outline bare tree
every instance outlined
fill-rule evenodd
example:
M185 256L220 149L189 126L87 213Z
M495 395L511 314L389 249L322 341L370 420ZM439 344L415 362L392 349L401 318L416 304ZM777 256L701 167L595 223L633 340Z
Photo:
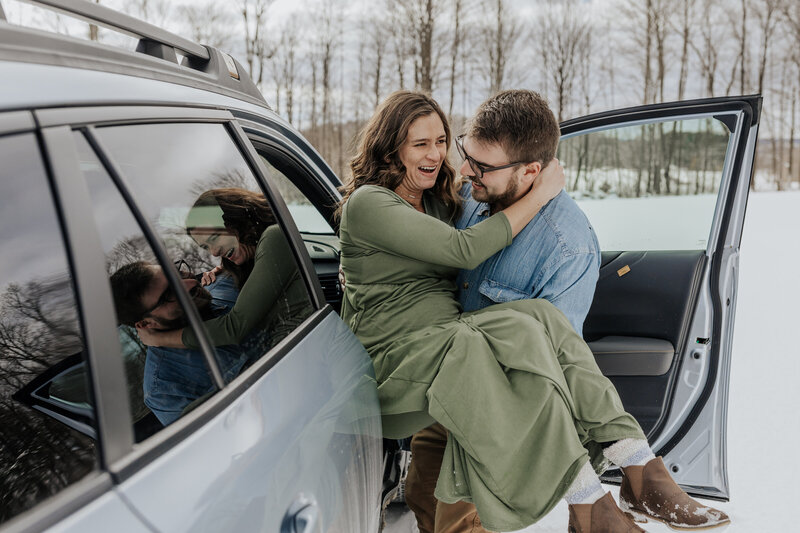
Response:
M666 69L667 39L670 28L674 28L675 24L670 24L669 17L673 7L673 0L625 0L620 7L620 12L623 18L627 20L629 33L633 46L631 52L642 76L642 103L652 103L658 100L664 101L664 91L666 76ZM685 24L688 33L688 19Z
M690 44L697 56L705 82L706 96L714 96L714 86L719 63L720 50L725 43L725 37L728 33L726 27L715 24L701 24L699 30L699 37L690 41ZM702 20L708 21L717 19L721 14L721 7L717 0L701 0L700 5Z
M678 100L682 100L685 94L689 68L689 50L691 39L691 27L694 19L693 0L680 0L680 9L674 13L680 17L677 23L673 22L673 28L680 37L681 41L680 54L680 65L678 79Z
M405 44L413 63L415 88L430 94L434 89L440 48L438 41L438 35L436 30L437 20L442 12L443 0L396 0L393 8L396 12L395 20L400 24L399 29L405 36ZM401 46L398 50L404 50ZM398 45L403 41L399 40Z
M182 5L179 10L181 16L189 27L191 38L197 42L220 49L227 49L233 39L233 18L231 12L216 1L207 1L202 3Z
M276 90L276 108L280 109L281 94L285 95L285 103L283 107L284 115L290 123L294 122L295 93L299 68L299 45L304 36L302 26L303 17L296 12L288 15L288 19L282 22L276 32L280 37L271 61L273 80Z
M360 59L363 63L360 68L363 68L364 84L363 89L365 93L369 85L369 99L373 108L379 106L384 79L391 74L386 72L387 54L390 44L387 36L392 35L391 28L391 21L381 12L369 12L361 21L361 28L359 44L361 50Z
M371 46L369 48L372 52L372 90L374 97L374 106L377 107L379 105L381 96L381 87L386 49L386 42L384 37L387 32L385 27L380 24L375 24L370 33L370 38Z
M755 7L756 18L758 19L761 32L761 36L758 67L758 73L757 92L763 95L764 86L763 82L767 65L768 49L776 26L778 22L778 9L780 5L780 0L757 0Z
M394 67L397 80L397 88L400 89L406 88L406 72L407 64L412 53L413 44L410 38L406 19L403 11L397 3L390 2L390 33L394 63Z
M573 95L573 86L580 73L582 59L588 55L591 31L589 19L580 13L578 3L572 0L559 3L549 2L542 18L542 23L536 30L538 48L543 62L543 68L548 80L553 83L556 96L556 116L559 121L563 120Z
M795 161L794 157L795 147L796 123L798 93L800 92L800 3L787 0L780 6L787 29L788 48L791 52L791 57L794 67L795 83L793 83L790 93L791 95L791 111L789 143L788 166L789 180L795 179L800 184L800 170L795 177Z
M453 21L451 48L451 60L449 82L449 95L448 116L452 120L455 97L456 85L458 80L457 75L457 71L458 67L461 62L461 48L465 39L466 33L466 29L464 17L465 3L466 0L452 0L452 23Z
M171 19L173 6L165 0L129 0L125 5L127 12L155 25L164 27Z
M480 45L482 54L485 58L485 70L489 80L489 95L493 94L501 90L505 85L507 74L507 65L511 54L520 38L521 32L521 25L517 16L511 9L507 0L484 0L482 4L486 15L485 22L480 33L481 39Z
M265 63L273 55L267 44L266 37L263 32L267 19L267 10L274 0L238 0L239 11L242 17L245 45L245 56L250 76L259 87L263 84Z

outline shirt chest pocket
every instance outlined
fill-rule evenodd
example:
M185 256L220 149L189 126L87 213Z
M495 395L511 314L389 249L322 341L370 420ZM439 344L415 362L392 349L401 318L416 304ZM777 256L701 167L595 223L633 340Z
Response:
M478 289L483 296L496 303L500 303L531 298L532 294L530 290L523 290L509 286L487 278L482 281Z

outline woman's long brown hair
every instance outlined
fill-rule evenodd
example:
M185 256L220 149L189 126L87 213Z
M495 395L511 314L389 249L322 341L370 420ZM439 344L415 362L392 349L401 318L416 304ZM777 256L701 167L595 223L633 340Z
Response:
M381 104L360 133L357 153L350 163L352 175L349 181L340 189L343 195L336 214L340 217L342 207L352 193L360 187L368 184L379 185L393 190L402 182L406 175L406 169L399 157L399 150L407 137L410 126L416 119L436 113L442 121L446 136L446 142L448 150L452 139L450 128L445 115L436 101L425 93L404 90L392 93ZM445 158L442 164L432 192L450 211L451 219L457 215L461 207L461 199L458 192L460 184L456 184L456 171Z
M218 188L203 192L194 203L192 207L219 206L222 211L222 217L225 228L232 232L237 238L239 242L255 248L262 234L266 228L276 222L274 215L267 201L262 193L239 188ZM221 257L222 267L233 275L238 287L242 287L252 271L254 262L252 259L241 265L236 264L226 258ZM187 227L187 232L191 237L191 231L203 228Z

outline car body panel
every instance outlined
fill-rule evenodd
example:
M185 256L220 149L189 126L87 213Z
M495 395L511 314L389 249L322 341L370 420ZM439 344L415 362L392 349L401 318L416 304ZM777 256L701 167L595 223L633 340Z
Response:
M81 483L1 527L2 531L41 529L58 519L57 531L103 531L118 515L120 530L278 530L286 513L301 501L318 512L319 530L378 531L382 470L380 418L371 363L365 351L339 317L328 307L318 311L275 349L274 355L253 366L200 407L140 445L133 445L128 431L106 436L115 445L102 463L114 480L102 493ZM194 88L129 76L57 66L0 61L3 78L17 81L0 86L0 123L4 133L33 130L35 114L47 133L43 140L50 167L56 169L55 185L60 194L69 183L82 182L72 150L70 125L102 120L104 103L118 110L116 121L164 120L165 105L173 106L173 121L204 115L215 122L230 119L229 110L244 112L284 135L301 139L291 126L264 106ZM65 226L66 236L83 252L74 254L75 265L90 272L100 250L92 230L74 222ZM86 316L113 316L112 298L106 285L82 283L93 311ZM58 195L66 218L86 222L88 196L78 187L79 194ZM302 157L309 162L316 181L326 181L331 173L310 145L304 144ZM114 394L103 382L109 368L117 366L112 374L123 375L118 359L107 357L101 366L108 367L93 380L104 395ZM115 340L101 334L92 349L99 357L120 351ZM291 220L282 224L299 247L301 262L312 265ZM101 426L110 415L126 420L124 401L98 416ZM42 410L57 419L53 409ZM134 114L123 117L126 108Z
M381 458L374 444L380 442L380 423L371 364L360 344L336 315L330 313L317 328L270 370L211 421L128 479L118 488L137 510L162 531L212 531L222 529L242 531L278 531L287 512L295 501L302 497L314 499L321 513L322 532L338 520L354 520L352 531L373 531L377 529L378 512L365 516L359 512L365 501L376 504L380 488ZM347 476L366 476L348 482ZM366 493L351 494L358 486ZM377 504L366 507L377 511Z
M47 533L55 533L107 531L110 524L113 524L113 532L118 533L149 533L153 531L126 504L116 490L110 490L90 503L52 527L47 529Z

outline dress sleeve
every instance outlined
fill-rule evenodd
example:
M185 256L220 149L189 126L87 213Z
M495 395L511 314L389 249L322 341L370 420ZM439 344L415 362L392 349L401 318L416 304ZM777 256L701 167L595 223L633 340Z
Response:
M264 318L273 307L289 282L297 272L295 260L286 238L278 225L272 225L265 230L260 239L255 254L253 270L241 290L235 304L228 314L203 322L213 346L236 344L240 344L247 335L263 322ZM189 348L198 348L199 344L193 329L186 327L182 333L182 343Z
M343 211L341 233L349 238L354 245L377 250L433 264L456 268L472 269L512 242L512 233L509 221L503 213L498 213L484 221L463 230L456 229L444 222L410 207L391 191L378 186L364 186L349 198Z

